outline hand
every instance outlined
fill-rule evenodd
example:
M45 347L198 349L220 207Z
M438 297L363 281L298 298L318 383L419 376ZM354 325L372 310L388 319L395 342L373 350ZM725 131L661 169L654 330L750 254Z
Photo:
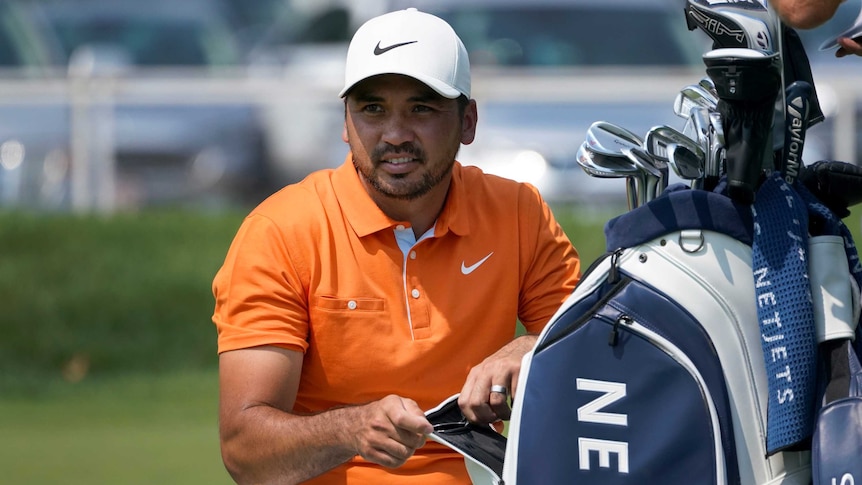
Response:
M525 335L514 340L476 366L472 368L461 391L458 402L464 416L472 422L481 424L492 423L510 419L511 411L508 400L508 395L514 396L517 387L518 377L523 356L534 347L536 339L535 335ZM509 391L509 395L496 392L491 392L492 386L504 386Z
M842 37L838 39L838 41L840 47L836 53L836 57L844 57L851 54L854 54L858 56L862 56L862 37L857 37L853 39Z
M401 466L419 448L425 444L425 435L430 434L433 428L415 401L394 395L390 395L378 401L362 406L359 415L358 429L355 435L355 447L358 454L368 461L390 468Z

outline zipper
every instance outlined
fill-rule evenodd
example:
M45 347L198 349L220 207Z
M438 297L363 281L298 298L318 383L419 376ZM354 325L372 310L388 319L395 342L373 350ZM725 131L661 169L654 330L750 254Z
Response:
M612 284L618 282L619 278L619 260L624 250L623 248L617 248L610 256L610 265L608 278L608 282Z
M629 315L625 314L621 314L613 323L611 332L608 339L608 345L614 347L618 344L619 340L619 329L620 325L630 326L633 323L633 319Z

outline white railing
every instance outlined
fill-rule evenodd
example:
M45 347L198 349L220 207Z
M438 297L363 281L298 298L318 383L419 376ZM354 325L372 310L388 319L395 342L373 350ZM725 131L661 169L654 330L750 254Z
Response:
M340 79L319 80L302 73L287 77L254 78L238 72L216 77L195 75L170 77L158 76L99 75L73 73L50 78L28 79L0 77L0 110L52 104L66 104L69 108L69 153L70 206L77 211L110 211L116 210L111 108L115 103L148 105L163 104L209 104L246 102L261 107L279 106L288 109L294 104L318 100L321 106L335 106ZM478 71L474 76L474 96L480 102L498 99L511 99L549 101L625 103L636 101L667 101L668 111L679 88L697 81L704 74L695 72L653 73L561 73L543 76ZM829 105L841 108L831 113L831 152L835 159L858 162L857 144L856 109L862 109L862 84L858 77L826 73L817 76L818 90ZM22 195L14 190L15 178L10 171L23 169L13 163L3 163L6 155L0 147L0 204L14 204ZM594 113L597 120L603 118L603 113ZM279 126L268 126L270 130L278 130Z

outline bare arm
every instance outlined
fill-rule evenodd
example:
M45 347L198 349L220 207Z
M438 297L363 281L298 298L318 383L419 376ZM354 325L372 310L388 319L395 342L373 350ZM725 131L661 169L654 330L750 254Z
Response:
M801 29L810 29L821 25L827 21L833 16L839 5L844 0L770 0L769 3L775 10L784 23L791 27Z
M506 387L513 396L517 388L519 373L523 356L533 348L538 336L529 334L518 337L487 358L483 362L471 369L459 396L458 402L465 417L475 423L492 423L499 420L509 420L511 411L504 394L491 392L491 385L501 385Z
M297 392L303 357L301 353L274 347L261 347L222 353L220 357L220 435L223 460L227 469L237 483L295 484L323 473L359 455L372 462L389 467L398 467L425 443L425 435L433 429L414 401L396 396L391 396L363 405L332 409L316 415L302 416L291 413Z

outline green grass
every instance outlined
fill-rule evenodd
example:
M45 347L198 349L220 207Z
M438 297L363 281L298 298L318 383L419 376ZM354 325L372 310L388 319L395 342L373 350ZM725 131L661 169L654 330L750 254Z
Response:
M182 372L162 376L142 375L91 379L77 384L54 384L38 398L0 398L0 468L3 472L0 482L12 484L41 484L88 485L97 484L150 485L154 484L213 485L233 483L221 464L217 432L217 376L215 370L208 371Z
M96 376L128 372L163 372L181 368L211 368L215 361L215 332L210 320L213 304L210 283L242 218L241 214L206 215L181 212L156 212L109 217L0 213L0 292L3 302L0 324L0 390L38 390L28 384L83 371Z
M110 218L0 213L0 291L3 295L0 318L0 482L19 484L101 484L124 485L150 484L215 485L232 483L220 461L217 432L217 379L214 329L209 320L212 309L210 283L244 214L203 215L178 212L122 215ZM603 223L621 211L583 212L559 207L554 211L581 256L585 268L604 251ZM862 210L858 207L846 221L859 241Z

